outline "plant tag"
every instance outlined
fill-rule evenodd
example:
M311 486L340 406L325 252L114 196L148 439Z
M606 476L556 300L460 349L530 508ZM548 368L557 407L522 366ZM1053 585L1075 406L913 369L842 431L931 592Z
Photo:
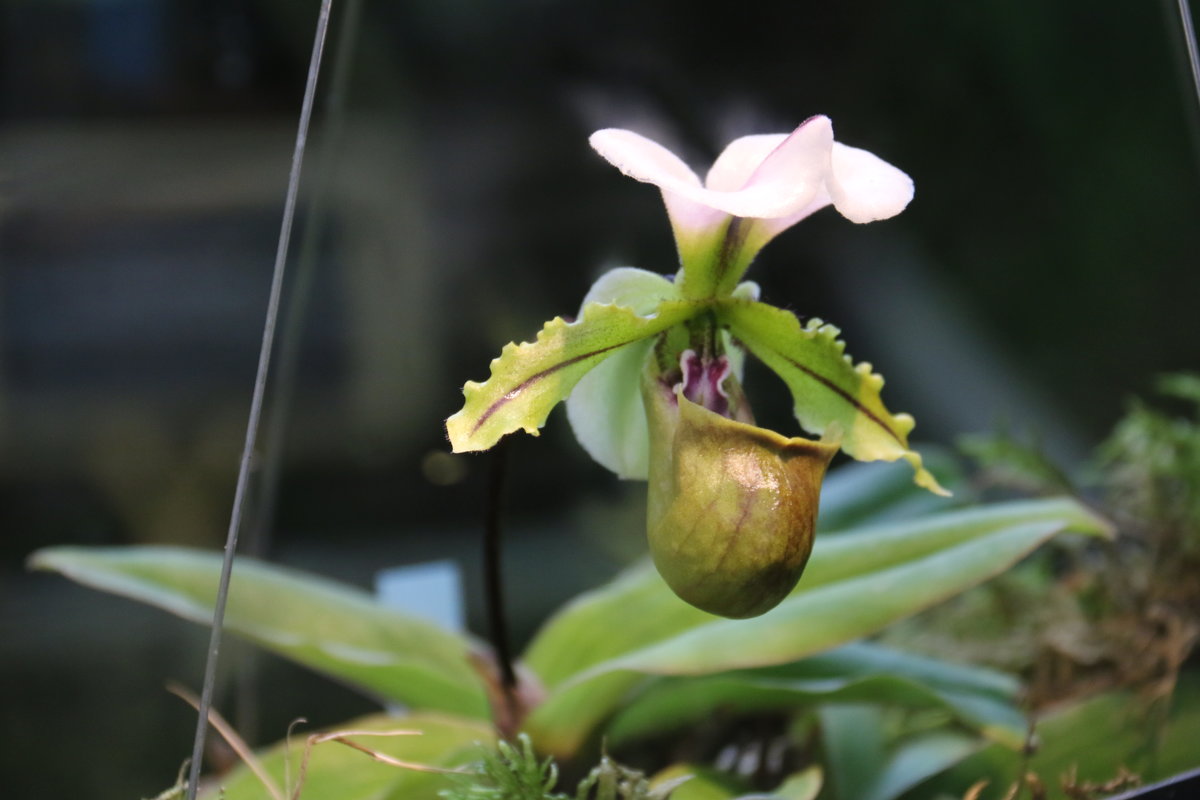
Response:
M448 630L464 631L465 623L461 569L457 563L451 560L441 560L425 563L385 569L375 575L375 594L385 606L419 617Z

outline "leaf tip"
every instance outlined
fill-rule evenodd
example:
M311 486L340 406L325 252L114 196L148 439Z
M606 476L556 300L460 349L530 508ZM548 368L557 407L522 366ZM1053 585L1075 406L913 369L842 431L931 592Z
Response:
M32 571L56 571L57 569L54 562L55 548L46 549L45 548L35 551L26 558L24 565L27 570Z
M941 485L930 471L924 467L921 456L914 451L908 451L904 456L914 470L914 483L918 486L929 491L934 494L943 497L951 497L952 493Z
M80 553L79 548L70 546L54 546L37 550L27 557L24 564L25 568L30 571L50 572L67 575L71 567L73 558L77 558Z
M451 451L456 454L481 449L472 445L470 437L469 423L463 409L445 420L444 427L451 447Z
M1077 520L1068 523L1067 529L1075 532L1093 535L1111 541L1115 539L1117 534L1117 527L1115 523L1104 516L1094 509L1082 503L1077 501L1079 516Z

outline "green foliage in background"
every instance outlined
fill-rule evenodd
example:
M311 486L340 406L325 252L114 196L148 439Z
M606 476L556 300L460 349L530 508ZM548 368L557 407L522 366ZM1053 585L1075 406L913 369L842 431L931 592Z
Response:
M1098 536L1108 531L1101 521L1074 501L1053 499L994 504L858 526L820 538L806 578L779 608L749 622L711 616L677 599L647 563L636 564L608 584L573 600L548 622L524 653L523 664L543 696L529 705L522 727L541 755L566 763L593 760L601 737L626 752L659 735L679 736L704 716L822 709L826 738L836 732L839 708L905 709L907 713L928 714L939 723L887 758L871 797L887 798L927 777L931 764L947 767L989 744L1015 753L1025 738L1026 721L1017 709L1017 684L1002 673L907 655L860 639L1006 570L1051 537L1067 529ZM486 645L466 635L441 630L382 605L355 589L251 560L240 560L234 574L227 624L232 632L382 699L409 707L407 715L368 721L371 726L421 729L426 735L387 741L386 750L397 757L434 766L471 764L468 744L491 742L486 678L474 671L472 654L486 652ZM32 566L59 571L79 582L139 600L201 623L208 622L220 568L219 555L172 548L50 549L34 554ZM463 791L460 778L372 764L360 753L326 742L315 749L301 796L308 800L380 797L433 798L438 790ZM903 496L887 499L891 486L868 473L859 473L862 491L834 493L825 512L832 519L861 515L886 519L906 504ZM677 788L677 797L735 797L751 790L745 782L722 786L699 776ZM221 780L227 800L266 796L245 767ZM825 760L830 781L840 774L835 745L829 744ZM265 757L275 774L283 767L278 747ZM810 773L802 786L821 782Z

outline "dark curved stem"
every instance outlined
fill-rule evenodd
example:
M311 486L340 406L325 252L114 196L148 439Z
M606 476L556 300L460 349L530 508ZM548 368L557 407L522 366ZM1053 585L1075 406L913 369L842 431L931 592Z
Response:
M508 460L508 440L503 438L493 450L485 511L484 550L484 573L489 631L501 679L501 687L510 710L515 708L514 692L517 682L509 641L509 635L505 611L501 556L501 526L503 498L507 482Z

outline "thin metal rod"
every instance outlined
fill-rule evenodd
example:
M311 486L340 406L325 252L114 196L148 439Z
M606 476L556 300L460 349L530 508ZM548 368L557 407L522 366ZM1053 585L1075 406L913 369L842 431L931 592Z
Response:
M274 355L274 374L266 395L261 450L261 463L256 489L248 501L241 537L243 554L261 558L269 557L288 431L298 374L299 362L320 249L329 221L327 208L344 133L346 100L359 32L363 0L345 0L331 25L334 35L332 62L328 62L319 137L320 150L309 154L310 169L309 198L301 214L301 237L288 288L282 302L278 352ZM237 727L243 737L252 741L257 737L258 719L256 700L260 656L251 645L237 650L236 680Z
M197 792L207 730L230 580L261 415L278 314L289 241L294 220L301 170L312 112L321 60L328 28L332 0L322 0L315 35L291 166L257 370L233 505L215 606L186 793L187 800L195 800Z
M315 165L316 173L311 182L311 199L306 210L298 256L286 304L274 385L268 405L261 479L253 516L254 524L247 526L247 532L254 540L246 543L256 555L265 555L269 545L282 469L283 454L304 330L314 282L320 245L328 223L327 206L345 126L345 97L359 28L362 0L347 0L342 7L334 60L330 72L329 89L324 102L322 127L320 133L321 151Z
M309 201L305 210L298 253L284 307L279 351L276 360L275 376L268 400L263 443L263 457L256 502L252 504L246 542L247 552L260 556L266 555L269 547L282 471L283 454L299 362L320 249L329 219L327 208L345 128L345 102L360 25L362 0L346 0L341 7L333 61L329 70L319 140L321 147L316 154Z
M1178 5L1192 77L1198 105L1200 105L1200 52L1198 52L1197 41L1190 11L1189 0L1178 0Z

